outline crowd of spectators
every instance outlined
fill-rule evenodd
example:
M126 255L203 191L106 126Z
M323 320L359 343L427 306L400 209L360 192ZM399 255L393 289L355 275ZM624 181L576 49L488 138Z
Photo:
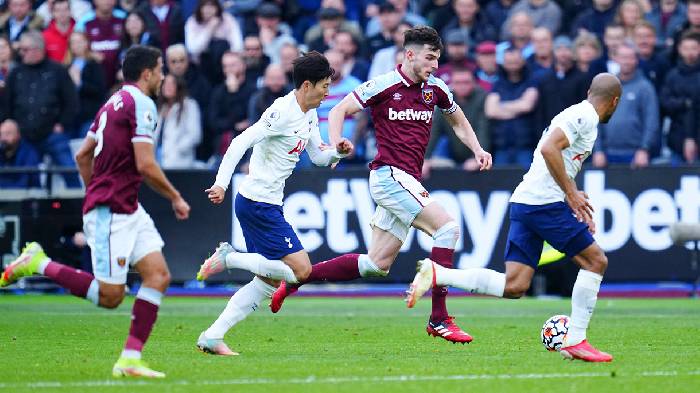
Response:
M131 45L146 44L162 48L167 73L158 102L160 120L157 131L157 154L164 168L213 168L231 140L256 121L267 106L291 90L292 61L304 51L316 50L325 54L337 72L332 81L329 97L318 110L322 135L327 140L327 115L330 108L363 81L392 70L402 59L403 31L420 23L432 26L440 33L445 46L436 75L447 82L483 144L493 153L495 166L527 166L540 135L552 117L566 107L584 99L590 79L599 72L613 72L623 82L623 94L616 114L608 124L599 126L599 136L591 162L596 168L618 163L638 168L659 163L677 165L698 163L700 136L700 0L437 0L239 0L0 0L0 167L31 167L44 164L74 168L70 142L84 137L101 103L121 85L120 62ZM423 175L438 166L456 166L472 171L478 166L441 115L436 115ZM356 144L356 152L343 165L366 164L376 151L370 117L362 112L346 121L342 134ZM0 174L0 187L32 187L40 183L36 174ZM77 176L68 173L63 176L67 187L80 187ZM302 160L300 166L310 166L309 160Z

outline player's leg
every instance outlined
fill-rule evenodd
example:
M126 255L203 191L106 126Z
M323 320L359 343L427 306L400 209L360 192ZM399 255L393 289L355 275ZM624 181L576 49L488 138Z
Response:
M235 325L244 319L251 313L259 308L260 304L267 298L271 296L275 289L274 281L255 276L253 280L236 291L229 300L225 308L213 324L206 330L200 334L197 342L197 346L202 352L225 356L238 355L238 353L233 351L224 343L223 339L226 333Z
M132 309L130 330L123 350L120 357L113 367L113 377L132 376L162 378L166 374L150 369L141 359L141 352L149 338L157 318L162 299L170 283L170 274L161 250L164 244L152 220L139 204L138 210L125 219L123 228L117 227L118 233L124 234L121 239L127 239L130 235L133 240L133 245L128 253L124 251L126 246L124 245L117 249L117 255L125 255L127 261L126 268L131 263L141 276L142 282L135 299ZM126 281L126 274L122 280ZM124 240L124 244L129 244Z
M579 272L572 291L572 309L570 319L570 325L561 350L562 355L568 358L594 362L609 362L614 358L609 354L600 351L590 345L586 339L587 329L597 302L597 297L608 261L602 249L596 243L592 243L572 259L582 268Z
M5 287L15 282L20 278L38 274L46 276L62 287L68 290L72 295L86 299L97 305L98 304L108 308L113 302L102 302L100 298L100 287L99 283L92 274L62 264L51 260L45 253L40 245L36 242L31 242L26 245L20 256L7 267L0 278L0 287ZM114 291L105 290L110 294Z
M348 281L363 277L383 277L387 275L389 270L400 250L403 242L396 236L405 236L406 229L397 234L385 230L378 226L373 224L372 240L367 254L345 254L332 259L314 264L308 277L300 283L292 284L283 281L272 296L270 307L273 314L279 311L286 297L296 292L302 284L317 282L337 282Z

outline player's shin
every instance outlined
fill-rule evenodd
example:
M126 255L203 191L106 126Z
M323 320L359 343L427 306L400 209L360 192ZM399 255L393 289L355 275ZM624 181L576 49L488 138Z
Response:
M442 267L451 268L453 264L454 249L459 235L459 227L454 221L450 221L437 230L433 235L433 247L430 255L430 259ZM448 314L446 306L446 298L448 291L446 287L442 286L437 286L432 289L432 306L431 321L441 321L447 318Z
M436 278L436 285L446 286L450 286L466 290L472 293L501 297L503 296L506 282L505 274L497 272L493 270L482 268L456 269L447 269L436 266L435 272Z
M333 282L350 281L361 277L361 273L358 260L363 257L367 257L366 255L354 254L345 254L335 258L312 265L312 270L309 276L303 283L326 281Z
M86 299L97 305L99 300L99 284L92 274L52 261L46 260L39 265L38 273L42 274L69 291L72 295Z
M139 290L136 296L132 311L132 319L129 334L121 357L128 358L140 358L142 349L149 337L157 318L158 311L163 297L163 293L155 289L142 286Z
M241 269L249 271L254 274L276 280L284 280L290 283L297 283L298 280L292 269L281 260L271 260L266 258L259 254L251 253L231 253L226 256L226 266L230 269Z
M228 330L229 330L236 324L246 318L249 314L258 309L263 300L270 297L275 290L274 287L266 283L256 276L252 281L239 289L230 299L226 307L217 319L204 333L205 337L209 339L222 339Z
M586 338L586 331L596 304L598 294L603 276L597 273L582 269L579 271L572 293L572 308L569 329L566 336L564 346L572 346L578 344Z

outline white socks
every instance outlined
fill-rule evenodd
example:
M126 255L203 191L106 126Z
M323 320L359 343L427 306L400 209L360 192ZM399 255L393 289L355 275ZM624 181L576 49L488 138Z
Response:
M383 277L387 276L388 272L381 269L371 260L367 254L361 254L358 258L358 270L361 277Z
M265 299L271 297L276 288L266 283L256 276L252 281L239 289L230 299L226 307L218 318L204 333L205 337L209 339L222 339L228 330L245 318L259 307L261 302Z
M586 270L580 270L573 288L572 297L572 308L569 327L566 337L566 346L576 345L586 338L586 331L597 301L597 297L603 277L602 275Z
M503 296L506 281L505 274L497 272L493 270L482 268L456 269L448 269L434 263L436 276L436 285L441 286L451 286L463 289L473 293L501 297Z
M256 275L276 280L284 280L290 283L298 283L298 280L290 267L280 260L269 260L259 254L253 253L245 253L231 252L226 257L226 267L229 269L239 269L246 270Z

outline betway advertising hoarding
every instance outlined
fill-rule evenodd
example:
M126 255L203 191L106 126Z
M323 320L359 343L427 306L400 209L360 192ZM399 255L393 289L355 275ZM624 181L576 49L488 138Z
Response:
M579 175L579 187L587 192L595 209L594 219L597 224L596 240L607 253L610 261L606 281L641 281L690 280L695 276L690 267L690 243L685 247L673 246L667 225L678 221L700 223L700 168L688 168L652 168L634 171L624 168L604 170L587 170ZM296 172L287 182L284 204L284 215L294 228L314 263L348 252L364 253L371 242L371 228L369 224L375 207L368 189L368 172L364 170L333 171L322 169ZM454 263L460 268L488 267L503 271L503 253L508 227L508 201L512 191L521 179L523 170L498 170L482 173L469 173L457 170L443 170L434 172L424 183L428 191L453 217L462 228ZM412 230L386 281L409 281L413 276L416 261L428 255L433 240L423 232ZM206 226L220 228L226 226L221 220L232 219L230 239L238 250L246 250L241 228L231 210L232 199L230 192L227 196L228 206L214 210L207 207ZM210 244L189 241L188 253L200 252L199 260L211 251L222 234L209 233ZM171 267L176 279L189 279L196 269L189 266L187 277L180 277L180 267L178 262ZM170 228L165 228L156 221L166 241L166 245L181 242L169 236ZM194 238L200 238L205 228L198 226L192 229ZM192 180L191 176L175 176L175 184ZM236 188L242 177L236 176L232 189ZM174 238L188 237L185 229ZM168 258L177 261L182 257L176 253ZM235 274L229 278L245 277Z

